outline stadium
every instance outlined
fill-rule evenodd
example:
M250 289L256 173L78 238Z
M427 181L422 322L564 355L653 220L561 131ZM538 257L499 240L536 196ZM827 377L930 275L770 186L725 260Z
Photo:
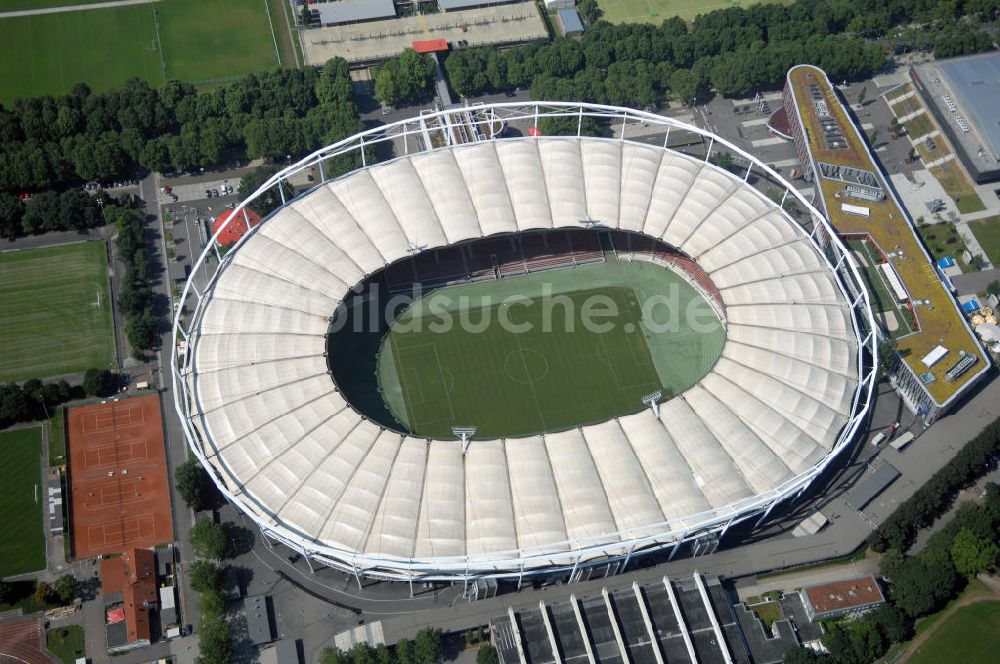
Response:
M372 129L318 151L276 174L229 216L227 224L241 223L243 207L277 189L283 203L224 251L214 242L199 256L175 317L174 399L188 443L224 496L257 524L265 538L299 551L309 563L382 579L443 581L579 574L581 569L613 563L620 570L634 557L718 540L736 523L761 524L776 505L800 496L851 444L869 409L876 373L876 335L867 293L847 252L821 214L773 170L725 140L670 118L620 107L543 102L440 111ZM431 298L451 294L475 310L522 324L534 321L543 288L552 288L570 305L599 295L618 307L610 333L511 334L503 329L413 333L401 325ZM700 314L705 325L661 330L642 304L664 290ZM379 297L417 290L419 294L382 321L353 334ZM317 171L319 183L286 202L281 181ZM613 127L615 139L582 136L585 119ZM671 146L671 132L698 139L693 155ZM664 135L658 145L623 138L637 128ZM710 162L720 149L733 156L731 171ZM543 136L550 120L577 130ZM350 158L362 167L334 177L332 172Z

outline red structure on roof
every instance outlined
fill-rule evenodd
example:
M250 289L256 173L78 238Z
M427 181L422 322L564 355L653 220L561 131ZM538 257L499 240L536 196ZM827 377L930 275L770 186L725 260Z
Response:
M443 39L434 39L432 40L420 40L412 42L412 46L415 51L422 54L427 53L445 51L449 49L447 40Z
M234 244L245 235L247 231L261 223L261 219L259 215L253 211L245 208L239 212L236 218L222 230L217 239L219 245L228 246ZM212 228L212 235L216 233L236 210L226 210L221 213L215 218Z

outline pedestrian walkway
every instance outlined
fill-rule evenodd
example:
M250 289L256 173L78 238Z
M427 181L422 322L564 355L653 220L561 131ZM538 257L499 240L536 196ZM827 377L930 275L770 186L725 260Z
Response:
M994 266L989 259L989 257L968 225L967 221L963 219L955 223L956 230L962 238L971 254L980 256L983 262L982 269L992 269Z
M150 4L154 2L158 2L161 0L113 0L113 1L53 7L23 10L4 12L0 12L0 19L21 17L37 15L62 13L113 8L135 5ZM68 3L73 0L67 0Z

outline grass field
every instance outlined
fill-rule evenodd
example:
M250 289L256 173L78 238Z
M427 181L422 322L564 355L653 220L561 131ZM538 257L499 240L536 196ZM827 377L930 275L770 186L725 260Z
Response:
M708 306L692 288L673 272L648 264L611 262L441 289L414 303L394 324L382 344L378 360L379 383L389 408L408 431L431 437L450 437L451 426L474 424L480 436L513 436L564 429L642 410L641 396L661 388L666 399L688 388L710 369L723 349L724 330ZM711 320L708 331L698 333L681 314L693 302L701 304L703 320ZM656 293L677 293L676 309L643 307ZM614 314L594 320L607 329L583 324L587 305ZM454 324L446 333L435 325L442 320L441 312L447 312ZM659 330L670 322L677 322L677 329ZM501 325L502 316L513 325Z
M909 97L892 105L892 109L897 117L901 117L917 111L922 108L922 106L915 97Z
M848 245L851 249L860 252L865 258L867 265L858 267L869 291L872 308L877 313L890 313L894 316L898 327L894 330L885 329L884 331L894 338L912 333L914 329L912 318L908 309L898 304L897 300L890 292L882 276L875 266L879 262L875 252L868 243L857 240L849 240ZM877 320L884 317L876 316Z
M0 254L0 380L20 380L33 377L41 378L82 372L91 367L112 368L114 361L114 341L108 292L106 251L104 242L88 242L43 249Z
M934 127L929 118L926 112L916 116L906 122L902 123L909 137L915 140L933 131Z
M20 97L67 93L78 82L84 81L96 92L119 86L132 76L138 76L159 87L163 82L155 31L149 5L134 5L116 8L0 19L0 102L7 104Z
M962 214L976 212L987 209L976 192L971 182L959 165L956 159L929 169L931 174L938 179L948 195L954 199L957 207Z
M265 10L266 0L164 0L156 5L159 11L160 35L168 80L173 78L194 83L217 83L256 71L272 69L277 66L274 40Z
M138 76L157 88L169 77L194 83L217 84L251 72L274 68L278 63L265 0L162 0L152 6L148 4L73 12L0 19L0 102L7 104L20 97L67 93L76 82L86 82L95 92L121 86L129 77ZM289 38L277 40L284 58L294 67L294 52ZM281 16L272 16L277 34L282 35ZM158 18L154 21L154 5Z
M39 427L0 432L0 521L7 536L0 538L0 577L45 569L45 543L42 520L45 491L41 473L42 433Z
M960 265L964 271L968 271L967 266L962 258L962 254L967 248L964 242L953 224L948 222L918 227L918 233L926 246L934 261L947 256L954 258Z
M969 226L978 241L987 255L987 257L995 267L1000 266L1000 215L972 222L969 222Z
M978 602L961 608L947 618L909 660L909 664L938 664L942 662L960 662L964 664L986 664L996 661L997 650L1000 646L1000 601Z
M54 628L46 630L46 648L64 664L72 664L85 656L85 641L83 629L79 626L73 625Z
M603 18L612 23L660 23L665 19L676 15L686 20L693 20L697 15L734 6L746 7L763 2L781 2L789 5L791 0L598 0L598 4L604 13Z
M45 422L48 429L48 457L50 466L56 466L61 465L66 462L66 442L65 419L65 407L59 405L52 414L52 417Z

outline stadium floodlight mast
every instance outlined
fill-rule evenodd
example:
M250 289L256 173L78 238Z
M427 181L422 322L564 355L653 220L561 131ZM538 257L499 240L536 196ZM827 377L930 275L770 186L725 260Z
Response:
M660 401L662 397L662 391L658 390L642 397L642 403L650 407L655 417L659 420L660 414Z
M476 426L467 426L463 427L457 426L452 428L452 433L461 440L463 448L463 454L466 453L471 440L471 437L474 436L477 430Z

